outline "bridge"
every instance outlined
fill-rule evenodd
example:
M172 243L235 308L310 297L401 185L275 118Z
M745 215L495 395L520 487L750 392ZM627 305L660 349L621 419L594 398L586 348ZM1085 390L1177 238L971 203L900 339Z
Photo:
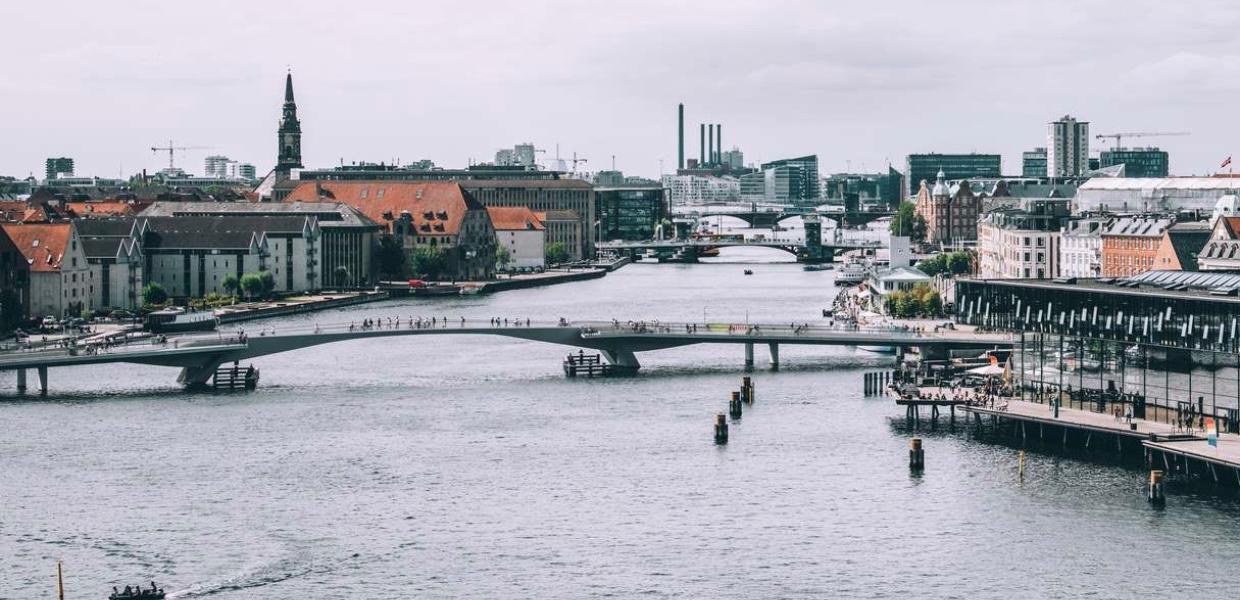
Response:
M771 228L776 224L785 219L813 214L835 221L841 226L863 225L882 218L894 216L894 211L862 211L816 212L814 208L804 207L768 208L751 208L724 206L704 206L700 207L681 207L676 216L694 217L700 219L721 216L729 216L744 220L751 228Z
M671 240L605 241L596 243L596 247L600 250L631 256L650 251L667 256L675 256L686 262L695 262L704 251L727 247L753 247L772 248L792 254L800 262L831 262L838 252L860 249L877 249L885 247L878 241L840 239L812 244L798 238L779 238L775 237L747 238L740 236L719 236ZM806 234L818 233L814 230Z
M179 383L189 386L206 385L220 365L325 344L361 339L437 335L489 335L529 340L599 351L610 363L623 371L634 373L641 367L635 353L700 344L728 344L745 346L745 368L752 369L755 345L768 345L771 367L778 370L780 345L871 346L921 349L924 353L954 348L1012 347L1012 336L961 331L926 332L917 330L783 325L756 325L729 323L587 322L531 323L498 326L467 321L426 323L397 320L389 321L377 320L378 326L364 328L353 323L282 329L264 328L251 334L238 330L150 339L105 348L97 346L23 350L0 352L0 371L16 371L18 391L26 390L28 368L38 373L40 392L47 393L49 368L115 363L126 363L180 367Z

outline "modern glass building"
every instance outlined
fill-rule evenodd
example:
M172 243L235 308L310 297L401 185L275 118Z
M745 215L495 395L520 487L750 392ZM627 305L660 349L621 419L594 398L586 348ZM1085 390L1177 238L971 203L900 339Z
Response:
M761 170L766 171L783 167L792 167L778 178L791 177L796 179L787 185L787 201L793 204L816 204L820 194L818 160L816 155L810 155L801 157L777 160L761 164ZM766 191L768 200L772 198L771 181L768 177ZM782 197L775 201L785 201ZM783 196L777 192L775 196Z
M663 187L658 185L652 186L633 186L599 187L595 188L601 240L617 240L636 241L654 239L657 225L669 216L668 206Z
M1046 148L1036 148L1022 153L1022 177L1029 178L1043 178L1047 176L1047 153Z
M947 154L929 153L927 154L909 154L906 159L907 190L909 195L916 194L922 180L933 183L940 168L944 173L946 180L952 180L982 178L999 178L1001 174L1001 154Z
M1160 178L1167 177L1169 172L1169 160L1168 153L1157 148L1123 148L1108 150L1103 150L1100 154L1100 166L1103 168L1120 164L1124 165L1124 177L1149 178Z

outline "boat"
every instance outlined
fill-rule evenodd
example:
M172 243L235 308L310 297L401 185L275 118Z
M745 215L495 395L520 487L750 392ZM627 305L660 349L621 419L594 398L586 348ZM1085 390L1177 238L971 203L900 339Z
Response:
M214 331L220 322L213 311L189 311L180 307L170 307L149 313L146 317L144 326L149 331L156 333L168 333L192 331Z
M146 589L135 586L131 587L127 586L122 590L118 590L114 586L113 593L108 596L108 600L163 600L165 597L164 589L156 587L154 582L151 582L151 588Z
M450 284L428 284L421 287L411 288L410 293L415 296L432 296L459 295L461 291L461 286Z
M855 257L850 257L836 274L835 281L835 285L852 285L860 283L864 281L867 275L868 270L867 265L862 259Z
M807 264L803 266L803 270L808 272L829 271L834 269L834 265L827 263L823 263L821 264Z
M476 295L482 292L483 286L479 284L465 284L460 287L459 295Z
M874 346L864 345L862 346L857 346L858 349L877 354L897 354L897 349L892 346Z
M751 269L744 269L743 273L745 274L743 275L753 275L753 270Z

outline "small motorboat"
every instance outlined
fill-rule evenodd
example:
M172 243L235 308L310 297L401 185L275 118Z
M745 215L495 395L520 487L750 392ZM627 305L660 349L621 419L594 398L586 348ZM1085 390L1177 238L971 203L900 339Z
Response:
M744 269L743 273L745 274L743 275L753 275L753 270L751 269Z
M820 264L807 264L803 266L803 270L808 272L829 271L834 269L834 265L827 263L822 263Z
M108 596L109 600L162 600L166 597L163 588L157 588L154 582L151 582L151 587L147 589L136 586L126 586L122 591L113 586L113 593Z

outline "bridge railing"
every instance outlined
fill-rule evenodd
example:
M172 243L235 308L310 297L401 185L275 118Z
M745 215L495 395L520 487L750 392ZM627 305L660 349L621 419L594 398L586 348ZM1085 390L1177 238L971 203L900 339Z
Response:
M861 326L848 324L828 325L801 323L778 324L762 323L756 324L721 322L707 323L693 322L629 321L624 322L615 321L608 323L587 323L583 329L583 337L627 337L635 335L683 335L713 337L730 336L759 338L766 337L837 337L841 334L857 334L862 337L938 340L943 341L958 340L996 342L1010 342L1012 337L1003 335L978 333L937 327L889 326Z

